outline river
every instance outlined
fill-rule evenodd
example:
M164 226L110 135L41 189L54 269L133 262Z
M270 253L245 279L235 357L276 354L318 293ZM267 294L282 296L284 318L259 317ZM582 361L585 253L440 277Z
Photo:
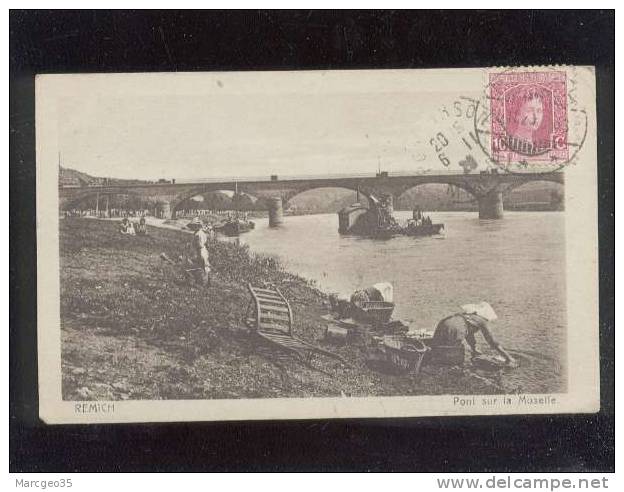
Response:
M390 281L394 286L395 317L406 321L413 327L432 330L440 319L459 310L459 305L486 300L493 306L499 318L494 324L495 336L506 347L512 349L520 364L518 369L495 376L507 391L544 393L565 391L566 317L565 285L565 217L563 212L506 212L504 220L495 221L479 220L475 212L436 212L431 214L433 221L446 223L446 234L442 237L399 237L388 240L376 240L338 235L338 214L329 214L285 217L282 227L269 229L267 219L258 219L256 229L240 238L254 251L277 256L287 270L313 280L323 290L348 296L355 290L382 281ZM399 221L406 221L411 212L394 212ZM485 341L478 336L479 347L485 347Z

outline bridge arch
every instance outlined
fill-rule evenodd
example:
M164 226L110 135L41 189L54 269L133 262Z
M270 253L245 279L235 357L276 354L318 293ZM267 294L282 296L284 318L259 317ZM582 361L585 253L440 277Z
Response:
M198 193L194 192L185 193L176 198L170 203L172 215L178 213L184 209L185 205L197 196L202 196L205 202L207 201L217 205L220 200L222 206L210 207L220 210L234 210L238 205L243 210L252 210L257 207L252 207L244 208L246 204L256 205L261 199L250 193L243 191L239 191L239 204L235 198L235 191L222 188L216 189L204 190ZM199 201L196 208L202 208ZM219 195L223 197L220 199L215 199ZM212 200L207 195L213 195Z
M88 189L71 198L61 199L59 204L61 210L70 210L76 208L81 204L90 199L93 199L109 197L130 196L138 198L146 198L140 193L132 190L122 189L100 190L92 190Z
M563 181L559 179L542 179L537 178L514 183L506 189L503 196L506 209L519 211L542 210L563 211L565 204L565 186Z
M395 198L399 197L406 192L414 188L425 185L446 185L455 187L475 196L478 194L477 185L474 181L475 175L435 176L424 176L410 176L405 178L396 188Z
M452 202L456 204L464 203L467 205L472 205L477 203L477 197L474 190L470 187L462 183L433 181L424 181L422 182L412 183L398 191L394 198L396 209L405 208L404 202L408 193L418 188L437 188L443 197L448 198L447 203ZM462 193L469 197L461 196Z
M180 206L185 202L196 196L211 193L228 191L233 193L235 190L235 186L233 183L230 190L229 186L224 186L222 182L221 184L206 184L188 189L179 194L170 200L170 208L171 212L174 217Z
M521 174L513 175L513 178L507 187L507 191L509 191L526 185L532 183L543 182L556 183L563 186L565 185L565 182L563 173L543 173L537 174L533 173L530 177L526 177Z
M295 190L291 191L282 196L283 204L284 208L288 208L292 204L292 200L300 197L304 194L312 191L321 190L343 190L352 192L354 194L353 203L357 202L357 194L365 197L370 207L372 202L371 197L375 194L365 189L364 190L360 189L356 186L355 187L340 185L323 185L319 184L317 185L308 186Z

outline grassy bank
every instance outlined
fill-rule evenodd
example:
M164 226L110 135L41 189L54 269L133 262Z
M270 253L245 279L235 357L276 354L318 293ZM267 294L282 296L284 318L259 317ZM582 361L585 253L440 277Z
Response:
M436 369L426 366L420 376L391 374L370 369L365 362L366 348L362 343L336 347L323 341L325 323L321 316L328 312L326 296L304 279L282 270L276 259L252 254L245 246L214 241L209 248L215 274L209 287L198 286L185 277L181 269L163 262L159 256L163 251L173 258L188 253L189 234L175 230L151 228L148 237L131 237L118 234L116 222L72 218L62 220L60 225L63 398L68 399L196 399L274 397L404 395L479 392L486 393L501 392L498 382L483 378L461 368ZM270 282L278 286L291 303L295 320L295 332L298 337L340 354L354 366L349 369L330 359L316 358L312 368L259 344L242 322L249 299L247 281L257 285Z

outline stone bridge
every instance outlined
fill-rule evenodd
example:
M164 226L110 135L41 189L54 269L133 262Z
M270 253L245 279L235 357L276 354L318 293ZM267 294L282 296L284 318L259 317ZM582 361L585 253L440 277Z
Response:
M186 200L194 196L209 192L229 190L247 194L255 197L262 201L270 212L281 214L282 207L295 196L310 189L333 187L354 190L368 197L386 195L397 201L402 194L415 187L426 184L448 184L464 190L474 196L478 203L479 217L485 219L499 219L503 217L503 193L529 182L538 181L548 181L564 184L564 172L524 173L483 172L472 174L435 174L401 175L382 172L376 175L366 176L345 176L309 177L261 180L237 180L173 183L147 183L124 185L72 187L59 187L59 202L62 210L69 209L89 197L112 195L136 195L159 200L163 205L164 217L174 218L180 205Z

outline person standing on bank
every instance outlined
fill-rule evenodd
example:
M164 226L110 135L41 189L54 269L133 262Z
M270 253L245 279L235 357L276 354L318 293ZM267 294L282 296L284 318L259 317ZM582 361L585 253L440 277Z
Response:
M496 320L497 316L492 307L486 302L482 302L478 304L468 304L461 307L463 311L443 319L438 324L433 335L432 345L439 346L453 346L460 345L465 339L471 350L473 358L481 354L477 348L477 344L475 335L480 332L492 349L498 352L505 360L508 365L515 365L515 361L511 355L495 340L490 329L490 323Z
M197 258L203 269L202 280L205 285L210 284L210 275L211 269L209 261L209 255L207 247L207 243L210 237L209 234L210 230L209 226L205 226L200 220L199 217L195 217L186 227L194 231L192 243L192 247L196 254Z

